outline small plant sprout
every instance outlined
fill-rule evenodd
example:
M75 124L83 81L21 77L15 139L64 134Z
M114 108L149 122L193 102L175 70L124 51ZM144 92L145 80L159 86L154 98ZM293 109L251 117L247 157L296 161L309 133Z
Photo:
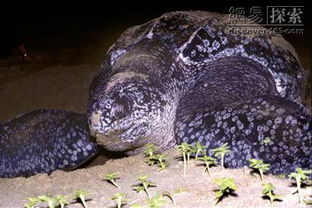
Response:
M262 193L263 195L269 198L271 205L272 207L273 205L273 201L276 200L280 200L281 198L281 196L280 195L276 195L273 193L274 189L274 185L273 187L272 183L266 183L268 184L263 184L263 188Z
M215 183L219 186L219 190L216 191L216 198L215 205L219 202L224 195L229 194L236 190L237 188L237 187L233 178L217 178L219 179L214 179L214 183Z
M78 189L77 191L76 189L74 196L75 194L76 199L79 199L82 203L84 207L84 208L88 208L86 204L85 197L86 199L86 197L89 193L86 191L82 189Z
M128 201L130 200L126 199L125 200L126 194L122 193L118 192L120 193L116 193L111 199L117 202L117 207L120 208L121 208L123 204L124 204Z
M27 198L28 202L26 205L25 203L25 207L28 208L35 208L36 205L41 202L40 198L39 200L38 197L29 197Z
M178 150L180 150L181 154L182 152L184 167L184 177L186 174L186 168L189 163L189 161L190 155L192 151L192 146L186 143L180 143L182 144L177 146Z
M166 201L162 195L159 195L157 192L156 196L153 196L155 197L149 199L148 202L148 208L161 208L163 204L164 206L166 203Z
M303 202L307 205L312 205L312 200L310 199L306 199L308 200L303 200Z
M153 156L158 149L158 147L156 145L152 144L146 144L145 146L144 155L147 157Z
M210 157L206 155L203 155L205 156L199 158L199 160L202 160L205 164L206 168L205 166L205 171L207 171L210 178L211 175L210 170L210 165L215 164L216 164L216 159L212 157Z
M287 176L290 178L294 178L296 181L298 195L299 201L299 203L302 203L301 192L301 183L306 180L308 179L308 175L311 174L312 174L312 170L304 170L301 168L296 168L296 172L293 172Z
M165 160L169 159L164 155L162 154L154 154L156 155L149 156L148 160L148 164L151 165L158 164L156 165L160 168L159 171L163 170L167 167L167 163L166 165Z
M221 146L221 147L213 149L212 151L213 151L215 156L217 157L220 156L221 160L221 170L223 170L224 166L224 157L227 153L232 152L229 149L228 143L226 143Z
M273 141L268 137L266 137L263 141L264 144L268 144Z
M132 208L145 208L143 206L137 203L133 204L129 207Z
M116 184L115 180L118 179L119 179L119 177L117 173L107 173L105 176L105 180L111 182L115 187L119 188L120 187Z
M69 204L68 197L69 199L69 196L59 195L58 194L55 198L58 203L59 204L61 208L63 208L67 205Z
M54 208L59 205L58 200L57 202L56 198L54 198L49 195L40 195L42 196L38 196L38 199L42 202L44 202L48 203L49 208Z
M268 164L263 163L263 160L251 159L249 159L250 167L254 169L257 169L259 171L260 175L261 181L263 181L264 172L268 171L270 169L270 165Z
M140 184L134 187L134 190L139 193L140 192L144 190L148 196L149 200L151 197L151 195L148 189L150 187L155 187L156 185L150 181L148 179L149 176L147 175L143 175L145 176L141 176L137 179L139 180Z
M198 159L199 154L205 154L205 151L207 147L203 145L200 144L200 142L196 142L195 147L194 145L195 153L195 162L199 160Z

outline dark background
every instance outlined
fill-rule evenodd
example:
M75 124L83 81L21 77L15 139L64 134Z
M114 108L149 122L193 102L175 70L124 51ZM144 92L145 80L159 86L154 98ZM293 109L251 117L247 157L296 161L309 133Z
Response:
M2 8L1 14L5 17L1 19L8 22L13 20L26 28L33 25L43 26L44 25L53 27L56 24L62 24L71 25L79 23L92 23L101 22L102 26L106 26L113 21L118 23L123 21L135 23L142 23L153 18L157 17L166 12L181 10L199 10L214 11L222 13L228 13L230 7L244 7L248 9L253 6L262 6L264 11L266 6L271 5L305 6L305 21L306 25L310 25L310 8L305 1L269 1L265 0L241 1L207 0L154 0L150 1L136 0L123 1L117 0L112 0L92 1L88 0L76 1L42 1L38 2L26 1L16 2Z

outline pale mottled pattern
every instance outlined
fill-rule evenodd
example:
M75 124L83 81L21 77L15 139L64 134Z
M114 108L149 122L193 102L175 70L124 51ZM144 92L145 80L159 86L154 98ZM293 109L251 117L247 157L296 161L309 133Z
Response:
M32 112L23 114L12 120L0 124L0 176L3 177L29 176L38 173L49 173L57 169L70 169L75 167L96 153L96 146L93 142L89 141L89 131L87 125L85 114L80 114L58 110L37 110Z

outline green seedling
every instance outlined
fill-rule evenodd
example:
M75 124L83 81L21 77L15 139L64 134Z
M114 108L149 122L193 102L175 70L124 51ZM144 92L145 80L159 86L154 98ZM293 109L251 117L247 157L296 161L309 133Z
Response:
M59 204L57 200L49 195L40 195L42 196L38 196L38 198L41 202L45 202L48 203L49 208L54 208L58 206Z
M273 183L266 183L268 184L263 184L263 188L264 187L262 191L262 194L267 197L269 198L271 205L272 207L273 205L274 200L281 200L281 196L280 195L276 195L273 193L274 187L272 184Z
M77 191L76 189L74 196L75 194L76 199L79 199L82 203L84 207L84 208L88 208L86 204L86 201L85 200L87 195L88 195L90 194L86 191L82 189L78 189Z
M117 173L107 173L105 176L105 180L111 182L115 187L119 188L119 186L117 185L115 180L118 179L119 179L119 177Z
M186 174L186 169L187 165L189 165L190 154L191 154L193 150L191 145L190 145L186 143L180 143L182 144L177 146L178 150L182 153L183 158L184 170L184 177Z
M156 194L156 196L152 198L151 197L148 201L148 208L161 208L162 206L162 205L166 204L166 201L162 195Z
M251 159L249 159L250 167L254 169L257 169L259 171L260 175L261 181L263 181L264 173L265 172L269 170L270 169L270 165L268 164L263 163L263 160Z
M153 144L146 144L145 146L144 155L147 157L153 156L158 149L158 147Z
M203 155L205 156L199 158L199 160L202 160L205 164L206 168L205 166L205 171L207 171L210 178L211 175L210 170L210 165L215 164L216 164L216 159L208 156L207 155Z
M296 181L298 195L299 201L299 203L302 203L301 192L301 186L302 182L303 182L308 179L308 175L312 173L312 170L304 170L301 168L296 168L296 172L293 172L287 176L290 178L294 178Z
M280 179L285 179L287 177L286 174L280 174L276 176Z
M58 194L55 198L58 203L61 207L62 208L63 208L67 205L69 204L68 197L69 199L69 196L59 195Z
M273 141L268 137L266 137L263 141L264 144L268 144Z
M216 198L215 205L219 202L224 195L229 194L236 190L237 188L237 187L233 178L220 178L212 180L218 185L219 189L219 190L216 191Z
M307 205L312 205L312 200L310 199L306 200L303 200L303 202Z
M117 207L120 208L121 208L123 204L124 204L128 201L130 200L126 199L125 200L126 194L122 193L118 192L120 193L116 193L111 199L117 202Z
M190 191L186 188L182 187L180 188L179 188L175 190L174 189L174 194L180 194L189 192Z
M143 206L137 203L133 204L129 207L132 208L145 208Z
M148 189L150 187L156 187L156 185L150 181L148 179L149 176L147 175L143 175L145 176L140 176L138 179L140 183L138 184L140 185L135 186L134 189L137 193L138 192L145 191L148 196L149 199L151 199L151 195Z
M221 147L213 149L212 151L213 151L215 156L217 157L220 156L221 158L221 170L223 170L224 166L224 157L227 153L232 152L229 149L228 143L226 143L221 146Z
M38 197L29 197L27 198L28 202L29 203L25 204L25 207L28 208L34 208L37 204L41 202L40 198L39 200Z
M203 145L200 144L200 142L196 142L195 147L194 145L195 155L195 161L198 161L198 158L199 154L205 154L205 151L207 147Z
M166 165L165 160L169 159L164 155L162 154L154 154L156 155L149 156L148 159L148 164L151 165L158 164L156 165L160 168L159 171L163 170L167 167L167 163Z

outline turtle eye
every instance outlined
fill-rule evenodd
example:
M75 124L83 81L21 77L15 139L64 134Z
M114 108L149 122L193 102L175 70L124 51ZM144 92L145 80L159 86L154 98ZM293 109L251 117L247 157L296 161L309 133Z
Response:
M130 100L125 96L118 96L115 100L114 106L113 110L114 108L115 113L114 113L116 120L123 118L130 114L131 108L132 110L132 105Z

